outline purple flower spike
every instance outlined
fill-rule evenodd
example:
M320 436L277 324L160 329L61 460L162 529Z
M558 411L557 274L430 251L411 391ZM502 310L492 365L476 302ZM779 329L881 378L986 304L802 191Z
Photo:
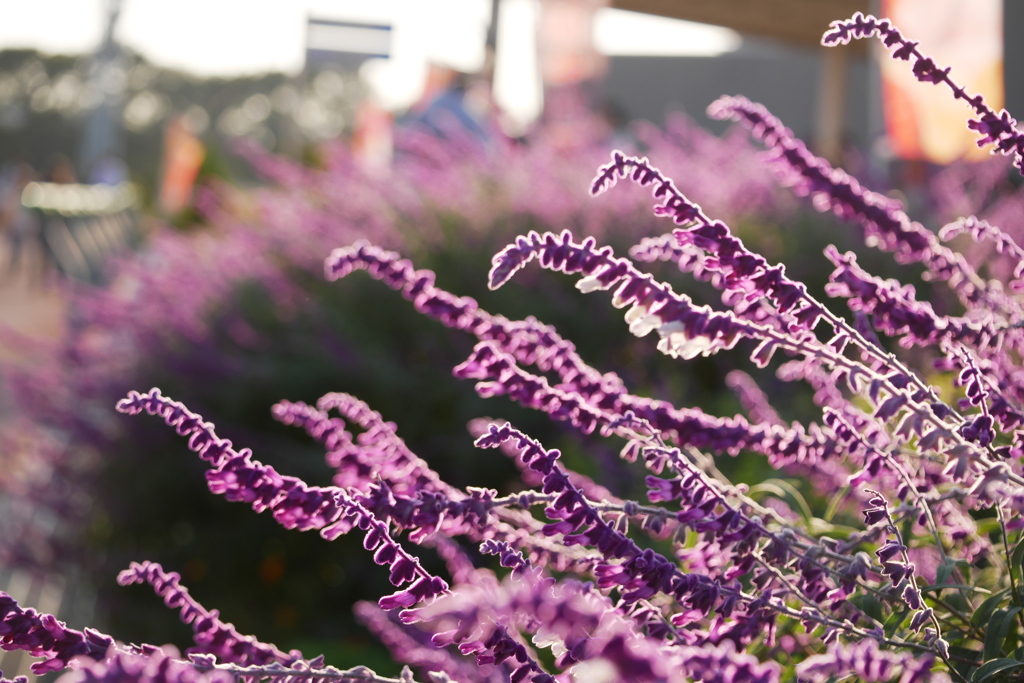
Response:
M886 562L890 560L894 557L901 554L907 550L907 548L894 540L890 539L882 547L874 552L881 562ZM883 510L883 519L885 516Z
M252 664L261 665L273 662L290 665L303 659L303 654L295 650L286 654L274 646L262 643L253 637L240 634L232 625L221 621L217 612L206 609L189 595L188 590L179 584L180 576L174 572L166 573L159 564L150 562L134 563L119 574L117 580L120 585L129 585L137 583L148 583L170 608L179 609L180 621L191 625L196 645L186 652L213 655L222 663Z
M480 671L472 663L462 660L452 653L433 644L430 639L432 633L403 624L374 603L364 601L356 603L354 611L358 619L363 622L388 649L396 661L402 661L423 671L443 672L456 681L470 681L480 678ZM491 683L492 678L483 678L487 683Z
M436 313L443 302L455 300L454 295L424 283L433 281L397 254L361 242L334 253L326 265L333 277L341 277L355 270L362 270L398 289L423 313L493 344L486 347L478 346L473 358L457 370L457 375L481 379L482 368L491 364L494 349L510 355L521 364L535 364L540 370L557 372L563 388L575 390L589 403L613 412L632 411L668 435L675 435L679 442L714 451L736 454L744 447L767 454L777 468L790 461L812 462L829 455L836 444L818 431L806 432L797 423L788 427L750 424L743 416L718 418L707 415L697 408L676 408L666 402L626 394L620 379L612 373L603 374L584 363L571 343L558 336L554 329L529 318L525 321L513 322L477 309L463 308L464 316L443 318ZM638 271L624 259L597 274L594 281L608 287L626 278L630 286L618 289L616 301L635 294L644 280L630 276ZM488 382L477 387L488 396L503 392L499 386ZM310 418L294 416L282 407L281 414L299 424ZM327 426L310 423L311 434L327 433ZM754 352L762 355L776 347L769 343ZM521 400L518 393L509 393L516 400ZM566 413L560 411L558 419L565 419ZM524 389L538 385L526 382ZM347 480L344 485L355 485Z
M158 415L170 426L174 427L179 435L189 436L189 448L197 453L202 459L216 467L220 466L233 451L231 442L217 437L213 430L213 424L203 422L201 417L191 412L182 404L163 397L158 388L153 388L145 395L132 391L128 396L117 403L116 409L120 412L135 415L144 411L152 415Z
M273 468L252 459L250 450L235 451L213 433L213 425L202 422L202 418L189 412L181 404L161 395L157 388L144 395L134 392L118 403L118 411L134 414L144 411L162 416L168 424L177 427L179 433L190 438L190 448L200 453L201 457L210 443L226 444L207 476L210 492L224 494L228 500L250 503L255 511L261 512L268 509L282 526L304 530L318 529L324 538L330 540L356 527L365 530L364 547L376 551L382 544L393 547L374 555L383 564L390 564L392 583L397 586L416 580L416 590L400 592L401 597L390 596L392 600L405 602L414 597L420 599L436 595L447 590L447 583L421 569L417 559L400 547L390 536L387 523L378 519L348 492L342 488L310 486L298 478L279 475ZM201 434L204 438L201 443L195 443L194 434ZM188 430L182 427L187 417Z
M531 568L532 563L523 556L522 552L518 551L505 542L488 539L481 544L479 549L482 554L491 555L498 555L502 566L512 569L513 574L520 573Z
M77 671L66 674L57 680L61 683L126 683L130 681L134 683L229 683L238 679L228 671L214 669L206 671L200 671L193 662L177 660L158 649L146 655L119 652L102 661L90 662Z
M6 651L22 650L32 656L44 659L31 665L32 671L39 675L67 668L76 657L84 656L101 660L115 643L111 637L87 628L84 632L71 629L50 614L41 614L32 609L22 609L10 595L0 590L0 648Z
M994 144L997 152L1013 156L1016 167L1024 172L1024 134L1017 129L1017 122L1004 110L997 113L987 106L980 95L970 96L948 77L950 68L939 69L932 60L917 50L917 43L907 40L898 29L887 19L880 19L858 12L850 20L834 21L822 39L822 44L828 46L848 43L853 39L879 37L887 47L896 47L892 57L913 62L913 73L919 80L948 86L956 99L962 99L974 109L979 119L969 121L968 126L980 133L979 146Z
M508 246L493 258L490 281L492 289L498 287L529 262L536 258L544 268L586 276L576 284L583 292L616 287L612 303L617 307L630 307L625 317L631 333L642 337L656 330L661 338L657 348L666 354L684 359L711 355L720 350L733 348L742 336L760 337L758 326L740 320L732 314L714 311L707 307L696 305L688 296L674 293L668 286L653 280L650 275L642 273L627 259L616 258L608 247L597 248L592 237L576 244L567 230L560 235L531 233ZM610 272L623 274L612 279L601 277Z
M842 254L831 245L824 252L837 268L830 276L825 292L831 296L846 297L852 310L871 314L875 328L891 336L902 335L900 345L909 349L912 345L934 346L949 340L955 340L981 349L995 343L1005 329L999 330L993 320L983 321L938 315L929 303L917 301L914 287L870 275L858 265L855 255L850 252Z
M854 675L858 680L870 683L882 683L892 680L897 669L903 671L899 681L903 683L915 683L929 680L929 673L935 661L935 656L907 650L897 652L879 650L876 643L871 639L848 645L833 643L826 653L810 657L798 665L797 669L800 679L815 683L820 683L842 676Z
M470 299L458 297L433 285L434 274L429 271L414 269L412 263L397 254L363 242L358 242L348 248L336 250L325 264L330 279L337 279L357 270L363 270L397 290L406 298L411 300L418 311L450 327L471 333L480 340L496 342L503 352L513 355L520 363L533 364L542 370L556 372L562 382L588 395L598 393L609 395L623 393L622 380L612 373L600 373L583 362L572 343L560 337L554 329L532 318L514 322L485 312Z
M692 245L709 253L711 257L703 261L704 268L720 276L713 281L742 299L755 300L765 297L772 302L787 331L813 330L822 312L819 305L807 297L804 285L786 278L783 265L770 266L763 257L747 249L741 240L733 235L724 222L711 220L699 206L682 195L671 180L666 177L645 158L629 157L615 150L612 162L600 168L592 188L593 195L600 194L614 185L618 178L628 177L642 186L653 186L653 196L663 203L654 209L656 214L672 217L677 225L685 226L673 232L680 246ZM581 289L588 291L589 285L580 284ZM522 254L522 246L517 242L518 253ZM609 286L601 281L601 289Z
M888 539L875 553L882 565L881 573L889 579L893 588L898 589L902 586L900 597L905 605L914 612L910 626L911 630L918 631L927 623L937 623L930 608L925 604L921 592L917 587L915 577L916 567L910 560L907 547L902 540L901 534L889 511L888 505L881 493L868 489L870 496L865 514L865 518L876 519L875 523L884 521L888 532L896 537ZM909 669L917 675L930 670L930 663L927 667ZM948 658L948 653L936 650L944 658ZM900 680L914 680L906 675Z
M544 473L544 492L560 494L544 514L556 522L543 527L545 535L561 535L563 543L570 546L581 545L597 546L604 554L604 560L597 566L598 584L601 588L619 587L624 601L630 603L650 598L658 593L671 594L680 600L686 600L705 613L713 609L727 596L722 594L736 595L731 589L725 591L719 581L704 575L684 574L673 562L649 549L644 551L631 539L604 520L589 501L571 483L563 468L557 463L557 451L546 451L542 445L506 423L502 426L491 425L486 434L477 439L476 446L483 448L494 448L509 440L525 451L523 458L533 470ZM610 564L611 559L623 559L623 564Z
M981 407L982 413L962 425L959 431L966 441L974 441L984 447L992 443L996 435L994 427L995 423L989 407L991 402L1005 430L1007 425L1015 425L1019 420L1020 413L1002 400L998 402L991 401L987 384L989 380L979 367L977 362L965 349L958 355L962 365L962 369L956 381L957 385L966 386L967 404ZM1002 396L1001 392L995 395Z
M933 232L908 217L900 203L884 195L863 188L857 180L811 153L799 139L763 106L742 97L722 97L708 108L708 115L715 119L739 121L749 128L754 136L770 149L772 165L784 184L791 185L796 195L812 197L814 207L820 211L831 211L844 220L857 220L865 229L866 243L895 254L900 262L922 262L930 269L929 277L949 282L963 301L969 305L983 304L986 309L1005 313L1020 311L1019 304L982 279L960 254L942 245Z

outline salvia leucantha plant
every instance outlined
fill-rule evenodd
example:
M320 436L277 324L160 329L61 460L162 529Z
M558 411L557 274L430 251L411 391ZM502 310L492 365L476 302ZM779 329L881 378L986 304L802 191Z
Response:
M590 366L554 328L535 319L510 320L436 286L434 274L365 241L332 252L324 266L331 281L361 270L400 293L417 311L478 340L469 358L453 370L485 397L500 395L584 432L619 441L622 458L647 468L647 501L624 500L564 464L560 453L500 419L473 423L477 448L500 450L519 466L526 487L512 494L447 484L403 442L395 425L354 396L332 392L313 405L285 400L272 408L275 420L303 429L324 446L335 484L315 487L260 462L257 454L218 436L212 424L157 389L131 393L116 406L121 413L158 415L205 464L209 491L271 515L284 528L317 532L326 540L357 533L373 562L387 572L396 592L357 606L358 614L407 667L396 680L362 667L342 670L296 650L286 652L241 633L191 597L177 574L151 562L134 563L118 576L121 584L146 583L194 632L194 646L183 656L168 648L124 643L91 629L75 630L0 593L0 646L36 656L35 673L69 670L64 681L272 680L277 681L602 681L1019 681L1024 675L1024 517L1024 413L1021 383L1024 252L1003 230L974 218L961 219L935 234L910 219L898 204L817 158L762 106L730 96L711 105L711 116L739 121L767 146L773 169L817 208L861 225L867 244L923 267L929 279L950 289L963 313L941 315L911 287L867 273L852 253L825 250L835 268L825 292L849 306L849 316L832 311L685 196L649 160L615 152L592 183L595 196L626 180L652 189L656 214L673 223L671 233L637 244L628 258L566 232L522 235L494 257L488 285L497 289L531 263L576 277L581 292L609 291L633 335L657 335L657 349L682 361L740 347L762 368L780 353L779 379L810 383L822 418L809 424L783 422L751 378L736 372L729 379L752 417L722 418L631 393L621 378ZM1010 115L967 93L887 20L859 14L833 24L822 40L826 46L876 36L923 81L947 88L975 112L968 125L1022 168L1024 139ZM796 512L764 491L728 481L715 459L742 451L761 454L773 468L805 478L829 504L825 517ZM991 242L1016 266L1008 284L987 278L945 242L962 234ZM721 306L701 305L639 268L637 263L666 260L721 291ZM915 367L923 357L956 380L936 387ZM444 575L426 568L416 553L424 546L443 559ZM484 568L483 556L493 556L501 571ZM858 528L832 522L843 518L863 520ZM907 351L894 354L883 337Z

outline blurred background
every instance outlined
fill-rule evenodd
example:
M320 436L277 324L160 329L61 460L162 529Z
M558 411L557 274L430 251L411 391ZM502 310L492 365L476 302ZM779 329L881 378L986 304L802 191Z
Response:
M601 297L577 298L569 282L537 273L495 294L483 289L489 256L525 229L595 233L621 250L668 229L651 216L643 189L591 201L588 180L615 147L647 154L713 215L727 218L747 241L820 289L828 270L820 249L830 241L852 249L859 232L811 210L777 186L756 145L702 113L719 96L741 94L765 105L819 155L855 173L870 187L900 199L930 228L963 213L979 213L1015 232L1019 183L1003 161L978 148L964 123L971 112L866 41L828 50L818 44L830 21L861 11L886 14L970 92L982 92L993 109L1024 110L1024 46L1011 37L1024 25L1024 4L991 0L443 0L420 1L39 0L6 7L0 27L0 364L0 588L78 628L95 624L123 640L187 644L188 632L143 589L118 589L112 579L129 560L154 559L182 573L196 596L250 633L341 665L368 664L385 674L398 671L369 633L345 616L357 598L389 592L359 549L294 534L205 492L201 468L171 432L147 418L121 419L111 408L128 390L158 385L283 471L330 482L316 444L268 421L270 405L283 398L312 402L327 390L354 392L399 426L399 433L453 483L511 489L516 470L479 462L465 424L486 414L505 416L558 446L586 473L615 477L622 495L642 495L642 474L624 472L613 447L582 437L507 403L483 402L448 373L472 348L469 340L418 317L398 295L364 278L327 286L318 273L329 250L365 236L439 271L439 284L512 318L533 314L558 326L598 368L617 371L638 391L725 415L742 411L724 379L734 369L752 373L774 398L779 380L751 369L742 354L692 362L684 372L623 333L614 344L601 329L625 330ZM788 391L776 407L791 420L808 415L810 396ZM769 476L757 460L738 458L739 479ZM27 670L28 662L11 653L0 661L8 677ZM877 255L874 273L917 277Z
M985 157L961 122L964 108L937 89L917 84L910 72L891 60L875 60L876 46L862 42L830 50L819 47L820 35L831 19L881 9L924 43L970 90L983 93L995 109L1024 99L1016 74L1024 60L1001 40L1017 26L1014 3L943 0L926 13L916 1L805 0L707 2L479 0L365 3L327 0L292 3L195 2L171 9L145 0L46 1L12 9L0 30L0 162L7 195L28 179L86 184L132 182L135 204L174 220L188 206L196 180L215 176L242 182L254 180L250 167L231 151L241 138L289 158L304 160L323 141L345 140L369 163L389 163L395 127L437 125L435 120L449 114L480 139L493 134L519 139L541 122L564 126L570 137L575 108L598 113L616 133L625 135L630 120L662 121L668 112L682 112L718 134L726 127L702 115L708 104L723 94L741 94L765 105L820 154L835 163L858 154L889 180L914 185L926 165Z

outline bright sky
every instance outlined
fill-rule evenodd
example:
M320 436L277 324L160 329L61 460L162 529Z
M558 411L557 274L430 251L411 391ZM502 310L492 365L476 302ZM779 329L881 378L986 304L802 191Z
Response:
M156 63L202 75L238 75L271 71L298 72L303 66L307 17L388 23L393 26L392 56L385 64L368 65L366 75L385 106L406 106L418 96L429 59L471 72L480 66L483 56L483 39L489 17L491 0L211 0L124 0L116 35L118 40ZM89 52L101 41L107 0L4 0L0 27L0 48L31 47L53 55ZM607 9L594 20L595 45L605 54L717 54L738 48L739 36L725 29ZM531 56L538 0L502 0L496 92L500 103L526 117L539 105L535 60Z

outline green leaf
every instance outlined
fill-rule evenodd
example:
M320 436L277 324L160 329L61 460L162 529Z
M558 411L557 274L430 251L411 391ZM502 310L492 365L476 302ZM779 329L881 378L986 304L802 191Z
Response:
M768 480L752 485L748 491L748 495L755 499L760 499L760 494L764 493L772 495L779 498L785 497L786 493L782 488L773 483L776 480Z
M1024 661L1019 661L1014 659L1000 658L985 663L975 671L971 679L972 683L980 683L989 679L995 674L1008 671L1015 668L1024 667Z
M963 584L950 584L937 584L920 587L919 590L922 592L939 591L947 589L958 589L987 594L991 593L988 590L974 586Z
M1005 598L1010 589L1005 589L992 595L983 602L972 615L971 622L973 626L978 627L988 623L993 612Z
M902 538L907 539L913 538L913 528L917 518L915 515L906 515L906 516L901 525L901 530Z
M1020 540L1014 549L1009 560L1009 571L1012 573L1016 569L1018 573L1018 577L1024 577L1024 540Z
M970 680L971 676L980 663L975 660L981 656L977 650L955 645L951 643L949 649L951 658L952 670L959 674L960 678L964 680Z
M760 487L767 488L767 485L772 485L776 488L782 490L785 498L794 503L804 520L809 522L813 518L813 514L809 505L803 496L792 484L785 480L773 478L761 483Z
M934 585L938 586L943 584L947 584L950 577L957 566L962 565L965 569L969 564L962 560L954 560L950 558L946 558L941 562L936 571L936 577Z
M979 535L989 535L998 531L1000 531L1000 526L999 521L996 517L993 517L976 520L977 532Z
M1002 653L1002 647L1016 614L1022 610L1020 606L1013 607L997 610L993 615L986 629L983 659L988 660L996 658Z
M839 491L833 495L823 516L824 521L831 523L840 505L845 499L850 492L851 488L848 484Z
M869 593L864 593L853 596L852 602L870 618L878 622L882 622L886 619L883 613L882 603L873 595Z
M908 606L898 613L893 613L886 621L883 626L883 630L886 635L892 636L903 622L911 611Z
M936 573L935 585L941 585L946 584L955 566L955 564L947 559L942 562L937 568Z

